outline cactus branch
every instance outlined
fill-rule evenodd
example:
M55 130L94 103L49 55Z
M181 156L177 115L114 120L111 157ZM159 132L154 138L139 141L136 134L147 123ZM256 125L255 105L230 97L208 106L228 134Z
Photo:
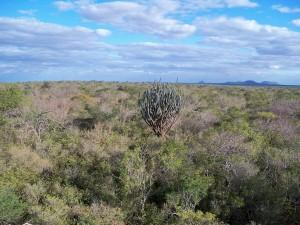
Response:
M170 130L177 120L179 114L181 110L183 103L183 99L182 95L179 90L176 89L167 84L158 83L154 83L151 88L145 91L139 101L139 105L141 112L142 116L145 121L152 129L157 136L164 136Z

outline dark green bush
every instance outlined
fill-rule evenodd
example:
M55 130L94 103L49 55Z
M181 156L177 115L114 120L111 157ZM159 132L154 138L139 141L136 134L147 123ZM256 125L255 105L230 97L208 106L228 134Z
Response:
M176 121L181 110L183 103L183 98L181 93L176 89L167 84L158 83L154 83L151 88L145 91L138 103L139 103L140 108L142 116L145 121L152 129L157 136L164 136L172 127Z
M25 203L20 200L20 198L14 191L7 187L4 187L0 188L0 222L9 223L16 223L20 222L20 221L24 215L27 207Z
M4 112L11 109L16 108L21 103L22 99L22 91L14 87L10 87L2 90L0 88L0 112Z

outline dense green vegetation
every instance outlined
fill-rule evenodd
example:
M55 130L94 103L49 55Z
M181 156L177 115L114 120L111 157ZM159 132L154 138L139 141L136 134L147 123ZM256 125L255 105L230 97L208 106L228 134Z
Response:
M139 111L138 98L149 85L138 84L88 82L52 82L46 83L0 84L0 224L22 224L26 222L36 225L132 225L213 225L229 224L236 225L295 225L300 223L300 137L299 133L300 117L300 89L274 88L211 87L206 86L180 85L184 98L184 107L176 124L165 138L156 137L143 119Z

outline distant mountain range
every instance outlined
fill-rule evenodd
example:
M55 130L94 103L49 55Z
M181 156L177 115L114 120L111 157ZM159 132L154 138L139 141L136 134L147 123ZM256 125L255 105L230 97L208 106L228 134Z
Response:
M229 82L221 83L206 83L203 81L199 82L199 84L208 84L221 85L238 86L280 86L282 85L276 82L267 81L257 82L252 80L248 80L246 81Z

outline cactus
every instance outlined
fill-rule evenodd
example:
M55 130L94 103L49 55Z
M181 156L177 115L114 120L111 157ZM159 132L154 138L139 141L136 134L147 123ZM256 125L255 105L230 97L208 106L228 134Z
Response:
M167 84L158 83L154 83L151 88L145 91L142 96L139 100L139 105L142 116L145 121L152 129L157 136L164 136L172 127L175 123L181 110L183 103L183 98L181 92L177 89Z

